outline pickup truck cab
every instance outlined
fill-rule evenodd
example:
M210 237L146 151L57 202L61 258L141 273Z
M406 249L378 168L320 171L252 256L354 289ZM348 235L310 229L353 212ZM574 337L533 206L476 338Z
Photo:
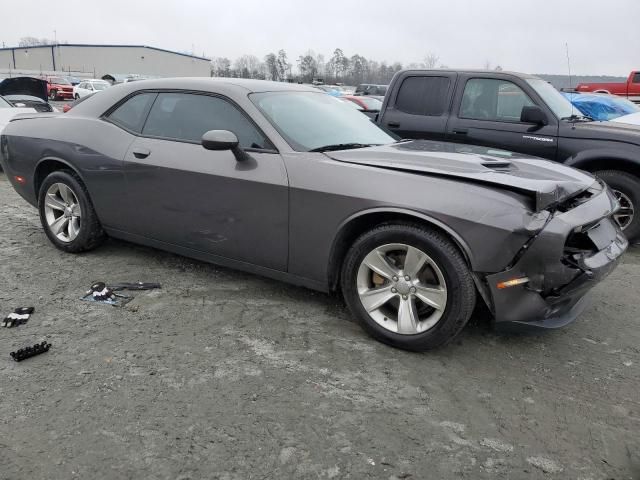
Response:
M431 70L405 70L396 73L390 84L377 120L379 125L402 138L427 139L490 147L554 160L595 174L607 182L620 201L621 208L615 216L629 239L640 240L640 192L640 127L609 122L596 122L584 116L548 82L533 76L510 72Z
M618 82L602 83L581 83L576 86L576 91L583 92L604 93L621 96L635 102L640 102L640 71L632 71L629 76L626 82L622 83Z
M49 99L54 101L61 99L73 99L73 86L70 81L65 78L61 77L53 76L48 76L43 79L47 81L47 92Z

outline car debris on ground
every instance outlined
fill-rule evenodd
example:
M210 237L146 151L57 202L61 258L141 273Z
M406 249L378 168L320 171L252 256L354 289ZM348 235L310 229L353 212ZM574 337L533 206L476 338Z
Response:
M25 323L29 320L30 316L34 311L34 307L18 307L11 313L6 317L3 320L0 324L3 327L9 328L16 327Z
M10 355L16 362L20 362L28 358L47 352L50 348L51 344L44 341L39 344L35 344L32 346L20 349L14 352L11 352Z

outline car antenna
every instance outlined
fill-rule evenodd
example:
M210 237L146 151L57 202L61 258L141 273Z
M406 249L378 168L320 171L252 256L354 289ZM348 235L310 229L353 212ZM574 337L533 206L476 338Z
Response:
M569 50L568 42L565 43L567 62L568 68L569 86L569 90L573 89L572 88L572 81L571 66ZM571 106L571 117L573 118L575 113L574 112L574 106L573 101L570 100ZM570 93L571 96L574 93Z

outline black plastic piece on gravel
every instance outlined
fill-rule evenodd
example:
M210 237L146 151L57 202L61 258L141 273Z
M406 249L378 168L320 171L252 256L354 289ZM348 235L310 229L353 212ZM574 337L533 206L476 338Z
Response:
M17 363L31 357L47 352L50 348L51 344L44 341L39 344L35 344L32 346L20 349L15 352L11 352L10 355Z

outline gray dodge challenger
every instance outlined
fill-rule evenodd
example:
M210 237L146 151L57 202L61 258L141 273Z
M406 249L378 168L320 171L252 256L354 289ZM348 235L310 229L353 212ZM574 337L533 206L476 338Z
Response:
M419 141L398 141L361 114L333 97L305 86L252 80L181 78L143 81L121 85L96 94L64 114L22 115L7 126L0 139L0 162L16 191L38 210L45 233L56 248L73 253L96 248L107 235L324 291L341 291L350 310L370 335L388 344L410 350L426 350L447 343L462 330L478 302L485 302L498 326L552 328L562 326L576 318L584 307L585 293L614 269L628 244L612 217L619 205L605 185L591 175L559 164L508 152L464 145Z

